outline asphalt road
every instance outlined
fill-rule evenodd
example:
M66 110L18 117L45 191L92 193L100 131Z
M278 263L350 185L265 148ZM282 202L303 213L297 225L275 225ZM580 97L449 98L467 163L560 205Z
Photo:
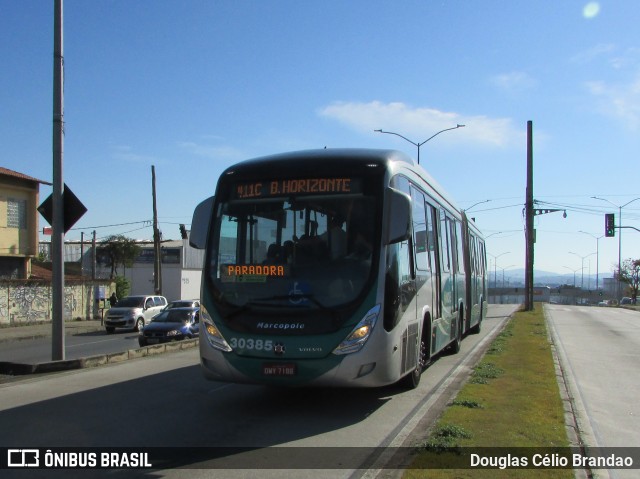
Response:
M578 420L586 445L593 447L640 447L640 312L623 309L575 306L545 305L545 312L570 389L578 414ZM611 478L638 478L638 470L620 470L598 471L599 477L606 477L607 472Z
M112 334L107 334L105 330L91 332L87 332L76 335L66 335L65 340L65 359L74 359L101 354L107 354L120 352L138 348L138 332L119 330ZM0 342L0 361L8 361L20 363L37 363L51 361L52 355L52 341L51 337Z
M460 354L442 356L424 373L419 388L412 390L390 387L375 389L285 389L207 382L199 370L197 348L104 366L0 385L0 447L170 447L179 450L188 469L167 469L140 472L139 477L271 477L383 477L390 471L381 469L376 448L400 446L409 443L435 418L458 388L515 306L491 306L481 333L465 337ZM98 471L9 470L11 477L96 477ZM239 447L252 449L239 454L227 454L212 471L208 455L201 448ZM133 470L107 470L103 475L111 477L133 477ZM350 456L335 461L334 453L347 450ZM365 470L358 469L359 459L368 460ZM293 469L273 469L290 463L296 463Z

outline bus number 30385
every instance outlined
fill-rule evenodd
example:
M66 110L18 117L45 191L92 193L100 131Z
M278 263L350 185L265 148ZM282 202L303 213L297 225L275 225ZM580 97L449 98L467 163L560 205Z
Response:
M230 341L230 346L234 349L244 349L248 350L269 351L273 350L273 340L267 340L248 338L250 339L231 337L229 343Z

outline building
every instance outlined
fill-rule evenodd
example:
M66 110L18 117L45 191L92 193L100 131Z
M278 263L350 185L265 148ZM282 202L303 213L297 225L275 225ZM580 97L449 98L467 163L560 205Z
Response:
M0 279L28 279L31 274L31 261L38 253L39 214L37 210L39 203L39 184L52 185L52 184L0 166Z
M204 252L190 247L187 239L173 241L171 240L161 242L161 276L160 293L169 300L186 299L198 299L200 295L200 289ZM100 242L96 243L95 250L92 242L65 241L64 248L65 264L77 263L81 275L95 279L108 279L111 272L110 258L102 250ZM141 251L134 261L131 267L124 268L120 265L115 275L126 277L130 282L130 295L154 294L155 285L154 268L154 246L152 241L138 241ZM40 242L40 254L45 258L49 258L50 242Z
M167 241L161 243L161 278L160 291L169 301L181 299L199 299L204 252L190 247L187 240ZM141 254L134 260L133 266L119 273L129 279L131 283L131 294L133 295L153 293L155 284L154 271L154 251L153 244L143 243Z

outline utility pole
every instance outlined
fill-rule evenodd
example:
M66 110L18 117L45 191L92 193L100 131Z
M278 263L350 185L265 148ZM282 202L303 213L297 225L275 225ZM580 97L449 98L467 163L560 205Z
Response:
M161 249L160 232L158 228L157 221L156 190L155 168L152 164L151 168L152 174L152 187L153 209L153 224L154 246L154 292L159 295L162 294L161 261Z
M63 0L54 0L54 61L53 84L53 181L52 204L52 226L51 249L52 271L52 360L65 360L64 304L64 217L63 194L64 189L63 170L64 117L63 106L64 79L63 34Z
M81 276L84 276L84 232L81 232L81 243L80 248L81 246L80 253L80 272Z
M91 273L92 281L96 279L97 260L96 241L96 232L97 231L93 230L92 235L92 268L91 266L92 275Z
M534 267L534 250L535 236L534 223L533 194L533 162L532 139L532 121L527 121L527 180L526 193L525 216L526 230L525 234L526 244L525 286L525 311L531 311L534 309L533 301Z

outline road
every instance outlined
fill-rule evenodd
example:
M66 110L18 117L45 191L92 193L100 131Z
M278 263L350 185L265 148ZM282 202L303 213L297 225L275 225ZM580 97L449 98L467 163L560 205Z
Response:
M545 312L566 377L569 381L570 391L578 411L578 420L586 444L593 447L640 447L640 374L640 312L623 309L575 306L545 305ZM610 478L637 477L637 470L608 470Z
M66 335L65 340L65 359L76 359L101 354L107 354L120 352L139 347L137 332L119 330L112 334L108 334L103 330L99 331L82 333L77 335ZM18 341L0 343L0 361L8 361L20 363L35 363L51 361L52 353L52 338L27 339Z
M419 388L412 390L390 387L375 389L282 389L211 382L204 380L199 370L197 349L128 361L123 363L0 385L0 447L182 447L187 465L195 467L207 458L198 447L242 447L255 449L244 454L236 454L217 467L251 467L255 460L261 477L300 477L303 472L309 477L375 477L379 465L374 462L368 464L369 472L358 470L359 461L367 459L381 447L400 446L411 439L416 427L425 415L434 419L461 383L515 306L497 305L491 307L480 334L465 337L460 354L442 356L424 373ZM140 477L211 477L212 469L168 469L141 473ZM54 477L56 472L64 473L58 477L95 477L96 471L72 471L31 470L28 477ZM313 452L317 469L283 471L272 467L289 465L288 460L305 460ZM224 477L251 477L257 472L245 469L225 470ZM342 464L335 462L333 457L323 457L323 451L337 452L347 450L351 456L342 458ZM12 477L27 477L16 470L10 470ZM131 477L132 470L127 470L122 477ZM338 469L324 470L329 463ZM267 466L259 460L267 457Z

